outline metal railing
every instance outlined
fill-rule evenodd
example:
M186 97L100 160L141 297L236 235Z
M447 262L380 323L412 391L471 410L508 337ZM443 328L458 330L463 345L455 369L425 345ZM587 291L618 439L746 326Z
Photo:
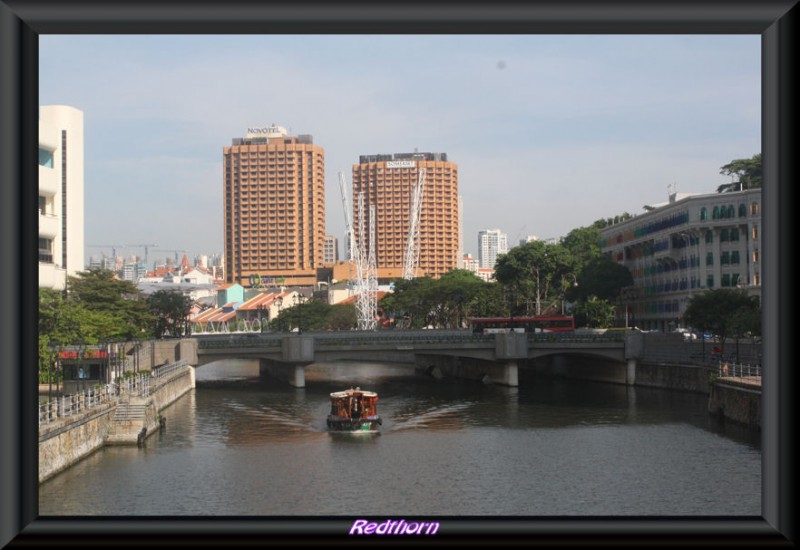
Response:
M722 378L727 377L762 377L762 369L760 365L754 365L721 361L718 362L718 377Z
M191 368L187 360L180 361L154 369L153 373L144 373L123 379L119 379L113 383L94 387L75 394L62 396L39 404L38 418L39 426L47 425L59 419L87 413L100 405L112 402L118 403L120 399L132 397L146 397L177 376L184 373L186 368Z

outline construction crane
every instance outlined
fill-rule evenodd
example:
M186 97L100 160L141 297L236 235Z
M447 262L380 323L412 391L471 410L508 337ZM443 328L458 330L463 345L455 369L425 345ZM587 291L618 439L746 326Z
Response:
M344 174L339 172L340 185L348 242L349 240L350 258L356 268L356 282L355 286L357 323L359 330L373 330L377 324L377 278L375 274L374 229L374 205L370 210L370 248L368 253L364 242L364 222L363 193L359 193L358 204L360 240L356 243L355 229L350 219Z
M155 244L130 244L124 246L131 247L143 247L145 252L145 264L147 267L148 263L148 251L149 247L154 247L159 245Z
M419 168L419 175L417 184L413 190L409 221L409 230L403 268L403 278L409 280L415 277L419 261L420 251L420 244L419 239L421 211L425 177L425 168Z

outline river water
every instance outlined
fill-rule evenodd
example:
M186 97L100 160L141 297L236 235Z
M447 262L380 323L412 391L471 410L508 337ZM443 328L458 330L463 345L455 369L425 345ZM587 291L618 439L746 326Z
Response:
M400 366L345 364L307 367L307 386L301 390L281 383L259 383L247 378L255 373L252 365L231 362L199 368L197 387L162 412L167 420L166 429L148 438L144 447L105 447L39 486L39 504L41 516L137 516L141 515L196 516L356 516L360 515L519 516L761 515L761 453L758 433L709 418L706 395L571 380L522 377L518 388L416 376ZM383 419L382 434L375 436L332 435L325 430L330 392L345 389L352 384L380 393L379 412Z

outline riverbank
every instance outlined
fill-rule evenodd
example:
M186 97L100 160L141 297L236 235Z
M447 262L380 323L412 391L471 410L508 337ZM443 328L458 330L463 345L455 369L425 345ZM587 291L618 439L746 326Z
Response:
M141 389L136 395L123 393L119 398L95 403L84 401L79 408L69 414L56 417L39 426L39 479L40 483L78 462L106 445L136 445L157 431L163 421L160 416L161 411L195 386L193 367L186 365L155 381L152 385Z

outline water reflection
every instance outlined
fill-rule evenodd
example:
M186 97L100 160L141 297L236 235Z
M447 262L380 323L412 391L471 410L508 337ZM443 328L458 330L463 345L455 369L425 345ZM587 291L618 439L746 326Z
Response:
M262 515L374 514L505 515L667 514L756 515L760 513L760 454L757 433L738 426L716 423L706 412L706 395L534 377L516 388L416 376L406 367L345 364L309 368L305 388L300 389L270 380L258 380L250 365L226 366L207 371L195 389L164 411L168 429L148 439L145 448L108 447L40 485L40 510L43 515L167 514ZM378 392L382 433L367 437L327 433L325 422L330 407L329 394L353 385Z

